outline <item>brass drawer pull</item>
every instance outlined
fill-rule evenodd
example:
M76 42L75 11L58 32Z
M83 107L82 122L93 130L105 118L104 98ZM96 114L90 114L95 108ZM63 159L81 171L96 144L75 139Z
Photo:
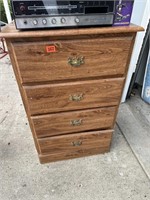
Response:
M75 120L71 120L71 125L74 126L80 126L82 123L82 119L77 119Z
M81 101L83 98L83 93L79 94L70 95L69 98L70 101Z
M73 146L78 146L82 145L82 141L75 141L71 143Z
M84 57L83 56L79 57L75 56L77 57L69 57L68 60L68 64L69 64L73 67L78 67L82 65L83 63L84 65Z

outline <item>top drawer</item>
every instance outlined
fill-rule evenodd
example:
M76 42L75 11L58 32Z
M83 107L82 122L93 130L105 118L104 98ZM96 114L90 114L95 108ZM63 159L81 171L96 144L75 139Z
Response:
M56 41L34 42L17 42L13 43L14 50L18 64L20 74L22 83L61 80L74 79L90 77L94 77L119 75L123 75L125 72L128 55L129 50L132 38L131 36L126 36L124 37L109 37L97 39L66 40Z

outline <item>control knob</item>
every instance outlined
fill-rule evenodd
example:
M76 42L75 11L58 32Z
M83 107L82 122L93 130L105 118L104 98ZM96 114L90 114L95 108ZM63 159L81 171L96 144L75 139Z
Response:
M44 25L47 24L47 20L45 19L43 19L42 22Z
M52 24L56 24L56 22L57 22L55 18L54 17L51 21Z
M63 25L66 21L66 19L65 18L61 18L61 22Z
M26 10L25 6L24 5L20 5L20 11L23 12Z
M75 18L74 20L77 24L78 23L80 22L79 18Z
M34 26L35 25L39 24L38 23L38 22L35 18L33 21Z

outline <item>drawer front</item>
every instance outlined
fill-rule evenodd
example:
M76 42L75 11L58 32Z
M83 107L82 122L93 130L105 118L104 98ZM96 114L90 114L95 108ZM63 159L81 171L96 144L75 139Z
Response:
M33 122L37 137L43 137L50 136L59 135L67 133L72 133L84 131L88 130L92 130L108 128L112 128L113 126L116 111L116 107L110 107L106 108L92 109L88 110L78 111L63 113L47 115L36 116L32 117L31 118Z
M85 81L56 84L52 84L33 86L24 86L24 87L28 101L29 110L31 115L32 115L57 112L62 111L69 111L88 108L92 108L117 105L119 102L124 81L124 78L119 78L115 79L106 79L89 81Z
M97 39L81 40L55 41L40 42L18 43L14 43L13 45L17 60L21 77L23 83L30 82L51 81L55 80L76 79L90 77L121 75L125 74L126 65L132 37L128 36L129 37L109 37ZM52 48L54 52L49 52L48 48Z
M97 153L98 153L103 149L109 149L112 134L112 130L106 130L108 131L104 131L86 132L82 133L74 134L59 136L51 137L43 139L38 139L39 147L40 145L41 154L56 154L63 153L67 156L65 157L76 154L81 155L86 153L86 150L90 150L92 153L92 150L97 149Z

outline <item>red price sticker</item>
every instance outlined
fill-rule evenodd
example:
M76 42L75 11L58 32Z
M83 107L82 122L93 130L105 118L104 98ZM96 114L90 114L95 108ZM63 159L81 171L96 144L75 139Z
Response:
M56 47L53 45L49 45L51 46L46 46L46 52L49 53L56 52Z

